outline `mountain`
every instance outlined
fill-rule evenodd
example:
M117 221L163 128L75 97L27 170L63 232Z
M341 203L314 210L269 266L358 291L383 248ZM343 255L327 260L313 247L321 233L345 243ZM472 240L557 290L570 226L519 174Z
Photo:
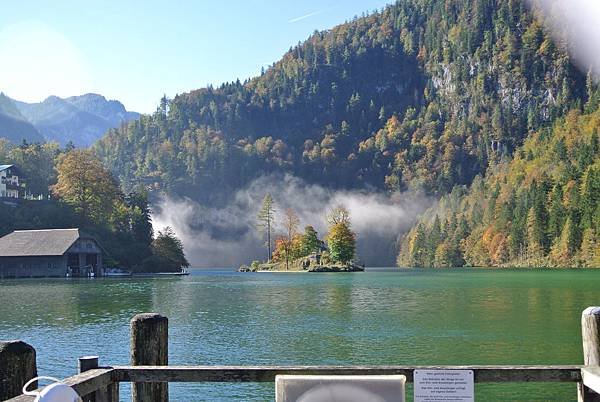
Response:
M124 122L134 120L139 118L139 113L127 111L122 103L116 100L106 100L103 96L96 94L88 93L88 94L66 98L65 100L82 111L99 116L103 118L110 123L111 127L117 127Z
M2 103L6 105L6 109L11 111L13 118L23 122L32 127L38 132L37 136L30 134L26 139L31 142L42 141L55 141L62 145L72 142L77 146L83 147L91 145L109 129L116 127L126 122L139 118L139 114L134 112L128 112L119 101L112 100L108 101L103 96L95 94L80 95L63 99L56 96L51 96L39 103L28 103L16 101L5 96ZM21 140L22 134L14 135L14 129L7 123L0 122L0 128L11 141Z
M573 107L586 101L585 76L570 63L565 44L555 43L523 2L512 0L404 0L379 11L316 34L292 49L257 78L192 91L164 101L155 114L111 131L95 145L95 150L125 183L143 182L169 192L216 204L255 178L271 171L283 171L332 188L372 188L391 191L413 189L437 196L450 192L454 185L467 185L503 155L510 156L531 131L547 125Z
M423 215L409 233L403 238L398 261L399 266L420 267L491 266L526 267L600 267L600 107L600 98L597 94L587 106L588 113L582 114L580 110L574 110L558 121L552 129L544 129L531 135L517 151L512 160L502 162L490 169L485 177L477 177L470 187L458 186L450 194L443 197L436 206Z
M591 103L598 86L571 63L567 39L554 40L536 11L517 0L403 0L378 11L315 34L291 49L258 77L190 91L169 100L163 98L157 112L110 131L93 146L95 151L129 188L140 182L153 189L214 206L226 205L231 195L255 179L273 172L285 172L331 189L359 189L395 193L409 191L437 198L450 194L460 199L470 186L510 162L529 137L545 133L569 113ZM454 245L459 250L468 233L463 226ZM423 244L411 249L417 255L426 253ZM403 251L411 241L411 235L403 242ZM467 256L459 255L452 264L457 264Z
M43 137L33 125L21 114L12 100L2 93L0 93L0 137L3 137L14 143L18 144L25 140L29 142L40 142L44 140Z

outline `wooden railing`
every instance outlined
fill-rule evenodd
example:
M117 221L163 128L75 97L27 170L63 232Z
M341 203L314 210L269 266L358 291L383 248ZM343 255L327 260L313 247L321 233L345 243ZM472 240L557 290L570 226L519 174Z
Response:
M279 374L330 375L389 375L400 374L407 376L407 382L413 382L413 371L420 369L443 369L447 370L460 369L474 370L475 383L534 382L555 382L576 384L582 381L582 370L587 369L583 366L412 366L273 366L263 367L217 366L116 366L90 370L72 377L65 379L65 383L71 385L85 400L115 402L119 400L118 384L122 382L145 383L159 383L182 382L196 383L203 382L274 382L275 376ZM31 402L35 398L30 396L20 396L9 400L13 402ZM589 377L590 381L600 381L600 377L593 376L594 380ZM151 400L144 397L143 401Z
M85 401L104 402L115 402L119 400L119 384L125 382L132 383L132 401L168 401L168 382L273 382L278 374L329 375L405 375L409 383L413 381L413 372L420 369L473 370L475 383L533 382L548 383L569 383L578 384L578 401L600 401L600 341L600 308L587 308L582 315L582 333L585 365L549 366L167 366L168 320L156 314L145 314L134 317L131 324L132 336L132 366L99 367L97 357L84 357L79 360L80 374L68 378L63 381L72 387ZM32 402L34 397L21 395L8 400L11 402ZM28 371L23 367L15 367L15 373ZM7 383L7 379L0 378L0 386ZM0 363L2 363L2 350L0 346ZM17 380L22 384L26 378Z

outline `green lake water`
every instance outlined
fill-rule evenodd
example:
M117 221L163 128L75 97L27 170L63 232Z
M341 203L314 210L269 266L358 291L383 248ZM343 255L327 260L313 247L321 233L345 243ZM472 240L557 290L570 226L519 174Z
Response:
M600 304L600 271L455 270L445 271L410 271L373 270L362 273L340 274L272 273L239 273L215 270L193 270L189 277L73 280L41 279L0 281L0 339L22 339L38 349L38 374L63 377L75 374L78 356L98 354L102 364L127 364L129 359L129 319L139 312L158 312L169 317L169 364L270 365L306 364L311 365L378 365L401 364L411 365L540 364L580 364L582 360L580 329L580 312L588 306ZM171 384L171 401L271 401L274 393L273 384ZM504 384L475 386L478 401L501 400L576 400L575 384ZM122 386L122 400L128 400L128 387Z

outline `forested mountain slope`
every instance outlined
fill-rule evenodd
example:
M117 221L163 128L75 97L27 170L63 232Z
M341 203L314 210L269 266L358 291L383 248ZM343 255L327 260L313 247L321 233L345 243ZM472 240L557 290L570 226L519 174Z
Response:
M193 91L162 102L158 112L110 132L95 145L95 151L129 186L141 181L155 188L213 204L265 172L282 171L334 188L374 188L395 191L415 189L434 195L446 194L456 185L468 184L501 158L508 158L530 132L539 130L570 109L586 103L586 77L571 65L564 46L554 42L521 0L403 0L380 11L315 34L286 53L281 59L257 78Z
M398 262L400 266L419 267L492 266L517 266L600 267L600 112L598 99L593 99L586 109L595 111L582 115L579 110L572 111L551 129L543 129L532 135L516 153L512 161L501 163L489 170L485 179L477 177L469 189L459 185L448 195L444 196L436 207L424 214L418 223L403 239Z

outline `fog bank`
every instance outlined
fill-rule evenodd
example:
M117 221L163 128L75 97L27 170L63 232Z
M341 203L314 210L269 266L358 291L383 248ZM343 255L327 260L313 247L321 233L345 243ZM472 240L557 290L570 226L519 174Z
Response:
M170 225L183 241L188 259L193 267L235 267L258 259L264 260L267 256L264 240L256 229L256 217L266 192L273 196L276 210L275 234L282 232L280 227L281 215L288 208L293 208L300 220L299 230L303 231L304 225L313 225L322 238L326 233L326 215L331 208L342 203L349 209L353 229L357 234L357 246L358 258L369 266L385 266L394 265L399 235L408 230L418 214L423 212L432 202L428 198L407 193L390 195L376 192L360 191L334 191L318 185L308 184L299 178L288 175L272 175L262 177L254 181L246 188L238 191L228 204L218 208L204 206L188 198L177 198L164 197L154 206L153 221L155 231Z
M579 68L584 72L592 71L596 80L600 79L600 2L596 0L526 0L530 7L539 7L542 12L546 26L550 29L555 39L560 43L566 38L569 45L569 54Z

